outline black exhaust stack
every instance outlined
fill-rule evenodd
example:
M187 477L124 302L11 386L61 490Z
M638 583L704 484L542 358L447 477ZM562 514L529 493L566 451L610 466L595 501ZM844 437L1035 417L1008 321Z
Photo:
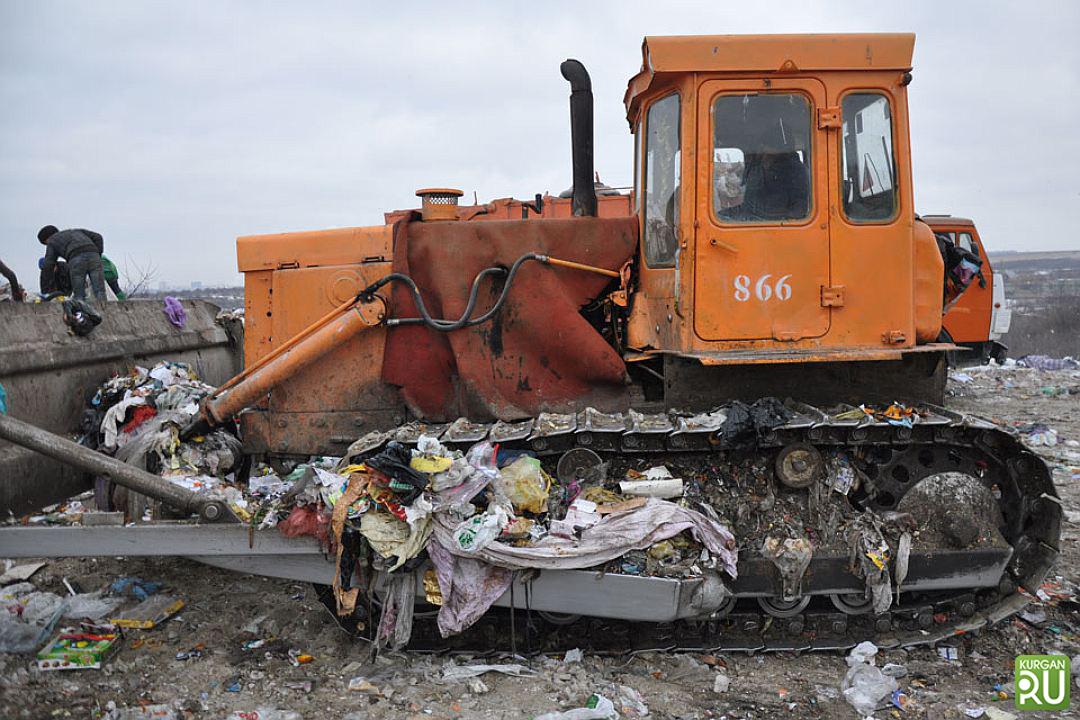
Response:
M597 199L594 183L593 121L593 101L590 76L582 63L574 59L568 59L560 65L561 74L572 85L570 98L573 176L573 189L572 210L574 216L597 216Z

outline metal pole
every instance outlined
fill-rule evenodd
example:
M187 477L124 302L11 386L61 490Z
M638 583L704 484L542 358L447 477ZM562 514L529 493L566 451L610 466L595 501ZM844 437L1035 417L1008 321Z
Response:
M136 492L161 501L184 512L197 513L206 521L236 521L235 516L223 502L202 497L196 493L173 484L162 478L98 452L5 414L0 414L0 438L29 449L90 473L109 477L114 482Z

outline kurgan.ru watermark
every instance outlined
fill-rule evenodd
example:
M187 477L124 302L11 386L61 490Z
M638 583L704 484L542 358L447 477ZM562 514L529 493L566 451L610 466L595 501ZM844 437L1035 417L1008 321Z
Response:
M1071 676L1069 657L1061 655L1023 655L1016 657L1014 667L1015 707L1020 710L1063 710L1069 708Z

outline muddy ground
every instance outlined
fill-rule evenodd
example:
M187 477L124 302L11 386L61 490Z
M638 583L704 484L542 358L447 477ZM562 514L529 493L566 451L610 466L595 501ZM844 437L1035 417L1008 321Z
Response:
M181 559L106 559L58 559L32 578L38 588L63 594L62 577L91 590L125 574L160 580L184 595L188 607L157 630L132 633L103 670L45 673L30 669L27 655L0 655L0 718L99 717L113 707L122 709L151 704L170 704L176 717L225 718L233 712L268 707L294 711L302 718L521 718L582 706L594 691L621 702L625 718L635 716L619 686L634 688L655 718L768 718L772 717L855 718L857 714L838 694L846 663L841 654L702 657L697 654L650 654L612 659L587 656L578 664L555 659L486 658L477 662L521 662L535 672L526 678L487 673L479 684L439 681L444 663L466 664L468 660L386 653L372 663L367 647L341 630L307 584L234 574ZM987 718L999 711L1014 712L1012 700L995 701L994 684L1011 682L1014 657L1019 654L1080 653L1080 616L1061 607L1046 607L1047 623L1037 626L1016 618L980 634L958 639L958 660L945 661L932 649L883 652L877 661L904 664L909 672L899 683L909 698L908 708L877 710L876 718L965 718L960 706L988 707ZM970 370L950 381L948 406L988 417L1008 426L1042 422L1057 432L1058 445L1036 449L1054 468L1055 480L1067 513L1062 554L1053 573L1067 584L1080 582L1080 399L1080 372L1044 372L1006 368ZM283 637L285 647L315 656L312 663L294 666L283 653L237 663L238 636L245 631L257 638ZM725 664L731 687L725 694L713 692L717 668ZM177 652L204 647L202 657L177 661ZM349 690L350 679L367 677L368 691ZM1071 716L1080 716L1077 700Z

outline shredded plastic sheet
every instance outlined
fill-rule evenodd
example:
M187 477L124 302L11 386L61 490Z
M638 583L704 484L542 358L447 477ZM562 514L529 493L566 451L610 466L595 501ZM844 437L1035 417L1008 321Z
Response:
M518 569L580 569L596 566L619 557L631 550L640 550L687 530L720 560L722 566L733 579L737 576L737 555L735 539L723 525L694 510L651 497L641 508L610 514L583 532L580 540L574 541L548 536L527 547L516 547L496 541L475 553L473 557L503 567ZM434 516L434 539L458 554L465 554L454 550L452 535L455 527L450 519L438 513Z

